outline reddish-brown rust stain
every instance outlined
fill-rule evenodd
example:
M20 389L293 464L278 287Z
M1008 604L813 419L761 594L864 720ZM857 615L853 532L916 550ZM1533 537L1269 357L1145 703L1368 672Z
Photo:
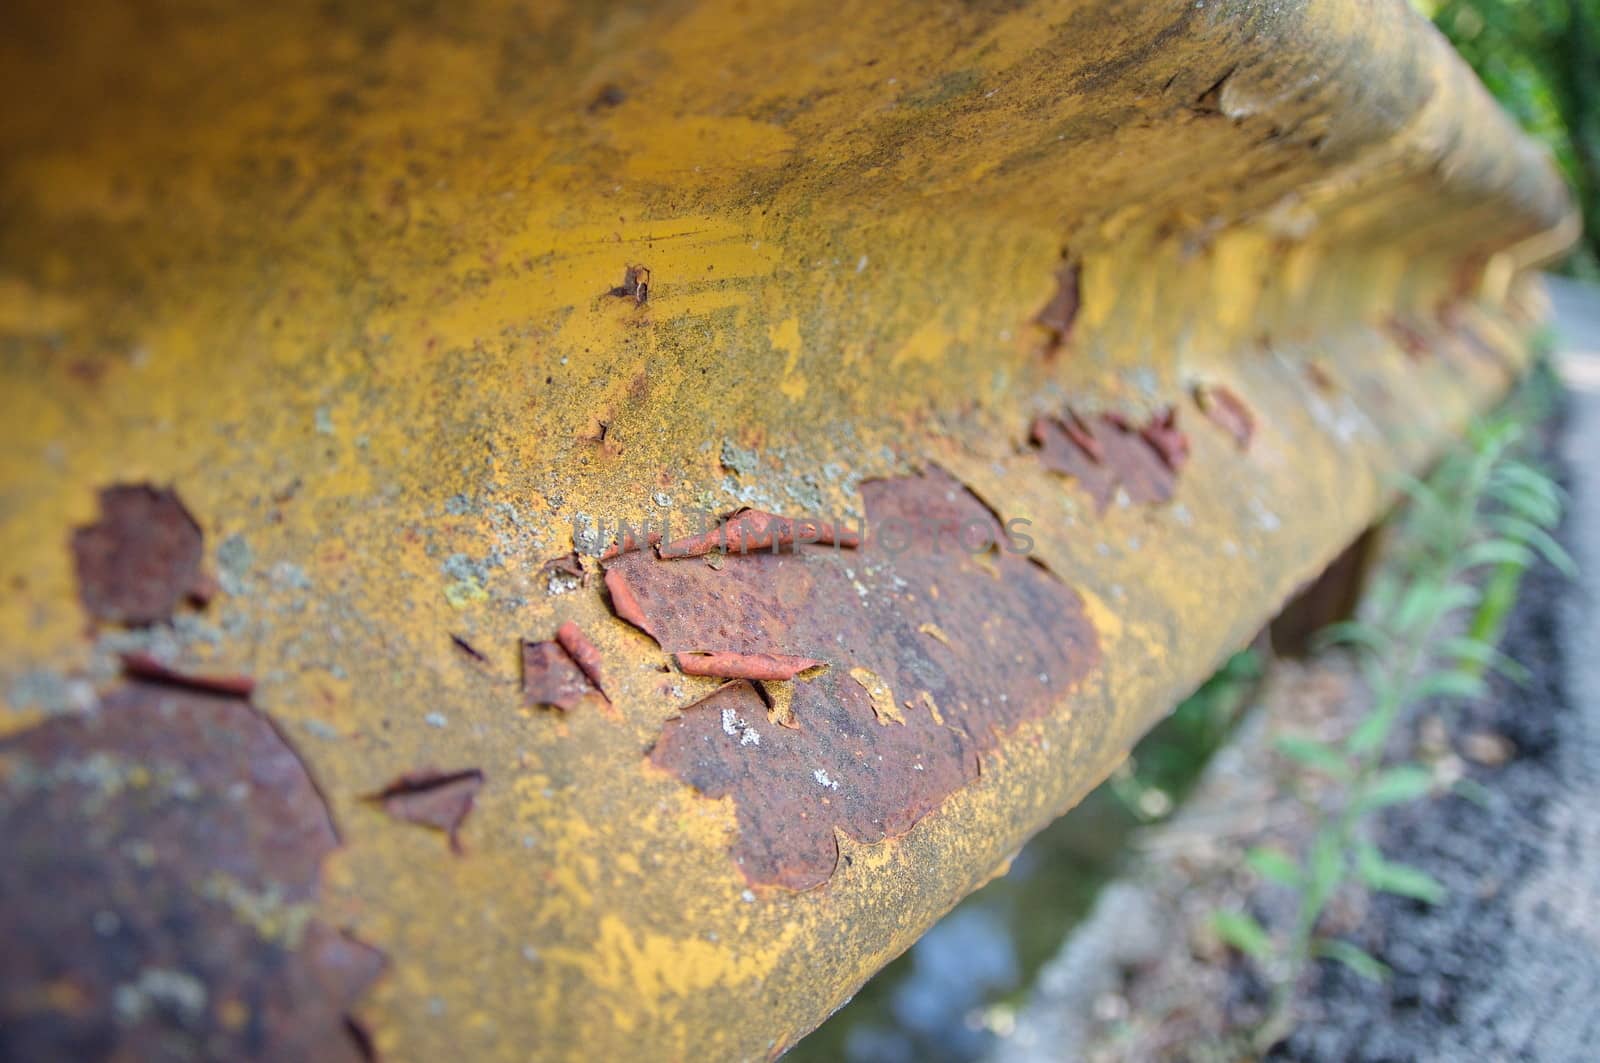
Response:
M1057 287L1050 300L1035 318L1035 322L1046 329L1051 334L1050 349L1052 353L1070 340L1073 326L1080 304L1080 268L1076 263L1068 262L1060 266L1055 275Z
M1098 511L1104 511L1115 492L1117 478L1098 455L1099 447L1074 415L1069 413L1068 419L1036 418L1031 429L1030 438L1039 451L1040 459L1047 469L1075 480L1089 494Z
M651 273L649 269L641 265L628 265L625 270L623 284L611 289L609 294L613 296L631 298L638 304L644 304L649 296Z
M445 833L454 852L461 852L458 830L472 809L475 797L486 781L483 773L475 768L451 772L424 770L405 774L397 778L371 797L382 805L385 812L393 818L434 828Z
M598 690L568 652L558 641L546 641L524 641L522 645L523 690L525 706L549 705L570 711L586 696Z
M109 692L97 713L57 718L0 741L0 942L0 1040L15 1059L174 1058L361 1060L365 1057L346 1014L384 966L382 954L312 916L323 858L339 844L331 818L303 764L270 722L239 697L135 679ZM264 899L283 913L268 929L249 911Z
M764 681L788 681L803 672L823 664L821 660L809 657L761 653L704 652L700 653L677 653L675 658L682 672L693 675Z
M106 487L99 494L100 517L96 523L75 529L72 539L80 597L87 611L98 620L137 625L169 619L184 597L203 591L206 583L201 573L203 537L199 526L174 491L145 484Z
M146 653L122 654L121 660L125 672L131 676L194 690L248 698L253 692L255 683L252 676L233 674L198 674L174 669Z
M558 628L555 639L602 697L606 697L602 672L602 660L600 652L584 634L575 622L567 621Z
M979 757L1009 730L1050 713L1099 661L1098 641L1078 594L1023 556L992 549L978 558L957 545L952 528L979 527L995 542L1007 542L997 518L970 491L940 471L929 475L863 484L869 528L901 522L914 532L903 549L889 550L887 534L848 554L824 545L729 555L722 569L640 553L622 556L607 569L614 602L628 601L638 624L670 652L805 657L825 661L829 670L793 684L787 726L771 726L766 703L752 682L737 679L667 723L650 756L652 762L709 796L733 798L739 826L732 854L748 882L806 889L827 881L837 862L836 829L863 843L898 836L979 774ZM878 676L898 700L938 704L942 723L927 709L907 711L905 725L882 726L853 668ZM948 647L921 634L929 624L948 635Z
M717 551L732 553L747 553L760 550L779 550L799 544L819 544L853 548L859 546L859 534L851 529L825 521L802 518L791 518L753 509L746 509L735 514L715 528L661 545L658 552L662 558L685 558L701 556Z
M1177 474L1186 462L1189 454L1189 442L1184 432L1177 427L1177 412L1175 408L1169 407L1154 415L1146 424L1137 428L1138 433L1152 448L1170 472ZM1133 427L1125 422L1117 422L1125 430Z
M1305 365L1305 371L1308 378L1317 389L1326 394L1331 394L1337 390L1337 383L1324 365L1319 360L1310 360Z
M608 570L605 575L604 582L611 601L612 608L617 616L648 634L654 635L642 608L635 596L631 586L620 571Z
M1393 316L1386 322L1386 329L1391 337L1413 361L1419 361L1428 355L1431 346L1421 331L1408 321L1398 316Z
M1046 468L1076 480L1103 513L1120 485L1134 504L1152 504L1168 502L1174 493L1177 475L1188 458L1188 438L1176 426L1176 412L1168 406L1140 425L1114 412L1085 417L1069 410L1063 418L1043 417L1034 420L1030 435Z
M1255 430L1255 419L1247 404L1224 385L1199 385L1194 390L1195 401L1204 415L1231 436L1240 451L1247 451Z

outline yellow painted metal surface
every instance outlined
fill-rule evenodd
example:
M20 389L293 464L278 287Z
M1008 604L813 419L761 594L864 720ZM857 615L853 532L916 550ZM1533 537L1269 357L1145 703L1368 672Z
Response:
M797 1039L1109 771L1130 743L1376 515L1398 471L1423 464L1514 376L1539 302L1523 271L1571 237L1566 191L1438 37L1397 0L812 5L798 2L62 5L23 0L0 21L0 686L4 735L89 707L116 678L115 650L149 644L184 667L252 673L259 705L300 751L344 842L324 867L318 912L386 953L390 966L357 1009L383 1058L763 1058ZM720 682L675 674L657 645L613 616L598 581L556 594L541 567L592 521L658 516L662 505L859 515L859 483L937 464L1002 513L1030 518L1040 560L1084 598L1102 661L1044 717L1007 735L980 775L901 837L859 846L821 888L750 888L728 855L735 814L646 760L666 721ZM105 484L173 484L201 525L223 593L154 633L88 628L67 544ZM1030 421L1068 408L1143 416L1171 404L1194 449L1168 505L1093 507L1027 447ZM574 619L603 652L615 714L523 708L517 646ZM364 796L418 766L478 767L487 778L454 856L438 835L388 818ZM1226 386L1254 411L1255 435L1244 454L1189 399L1198 384ZM1064 253L1081 266L1082 306L1060 349L1038 323ZM609 295L633 264L651 271L647 302ZM743 472L723 463L725 444L758 456ZM481 666L451 644L455 633L487 655ZM1407 354L1395 323L1430 349Z

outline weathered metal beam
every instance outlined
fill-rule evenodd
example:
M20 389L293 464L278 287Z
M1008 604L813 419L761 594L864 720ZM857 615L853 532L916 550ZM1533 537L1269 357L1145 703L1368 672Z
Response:
M621 3L72 5L24 0L0 18L0 603L0 831L0 1036L32 1056L188 1041L217 1056L380 1053L387 1058L760 1058L789 1045L1110 771L1132 742L1376 517L1401 471L1421 467L1517 374L1540 299L1525 270L1572 239L1572 210L1559 180L1436 35L1398 0L973 4ZM730 534L760 554L683 547L691 508L812 517L789 531L747 514ZM613 526L671 515L667 541L601 558Z

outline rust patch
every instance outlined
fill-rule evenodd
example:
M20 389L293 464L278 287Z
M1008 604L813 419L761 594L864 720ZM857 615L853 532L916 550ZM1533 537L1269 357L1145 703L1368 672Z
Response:
M1255 430L1255 419L1248 406L1231 390L1221 385L1200 385L1194 389L1195 401L1204 415L1231 436L1240 451L1247 451Z
M583 633L575 622L569 621L561 624L556 633L556 639L559 645L583 673L585 677L601 696L605 697L600 652Z
M550 705L570 711L587 695L600 691L565 647L558 641L524 642L522 648L524 706Z
M981 559L956 546L947 529L981 524L993 542L1006 542L998 521L978 497L937 470L927 475L863 484L869 525L878 529L897 521L912 532L905 549L889 550L877 535L853 554L818 545L727 556L723 569L641 553L624 555L607 568L614 606L626 602L633 621L669 651L798 656L825 660L831 667L769 708L752 682L734 680L666 724L650 755L651 761L708 796L733 798L740 827L731 853L748 882L806 889L827 881L837 863L836 829L868 844L902 834L979 774L979 759L1006 731L1050 713L1099 660L1098 640L1077 593L1019 554L990 550ZM880 727L869 688L850 674L860 668L884 687L944 708L943 723L934 712L901 713L904 723ZM759 742L748 740L737 724L765 718L783 724L761 729ZM946 634L948 647L923 634L929 624Z
M1040 459L1047 469L1074 480L1092 499L1098 511L1103 512L1115 493L1116 478L1096 454L1099 449L1075 415L1069 413L1068 420L1041 417L1034 421L1030 434L1031 441L1038 448ZM1091 445L1082 442L1086 437Z
M1419 329L1401 317L1390 317L1386 324L1386 329L1390 336L1412 361L1422 361L1430 352L1430 345L1427 339Z
M1055 276L1057 287L1050 300L1035 318L1035 322L1050 333L1049 349L1053 352L1070 341L1073 325L1080 306L1080 267L1075 263L1067 262L1058 268Z
M1338 390L1337 383L1324 365L1319 360L1310 360L1305 365L1305 373L1315 388L1325 394L1332 394Z
M96 523L75 529L71 543L76 565L80 599L91 616L106 622L140 625L168 619L185 596L202 594L207 584L201 573L203 541L200 527L174 491L146 484L109 486L99 493L100 518Z
M175 670L147 653L131 653L120 656L125 673L135 677L198 691L248 698L253 692L255 684L253 677L242 675L196 674Z
M678 653L675 658L681 670L691 675L767 681L789 681L799 674L824 663L816 658L763 653L749 654L722 652Z
M396 819L437 829L446 834L452 851L461 853L458 830L473 807L475 797L484 784L485 776L477 768L452 772L426 770L404 774L370 797L381 804L386 813Z
M858 532L828 522L803 518L791 518L753 509L746 509L735 514L715 528L661 545L659 552L662 558L689 558L719 552L744 554L761 550L777 551L798 545L817 544L854 548L861 544Z
M1176 426L1177 412L1175 408L1169 407L1155 415L1142 427L1137 428L1139 435L1156 453L1168 470L1176 475L1188 459L1189 446L1187 435ZM1119 423L1126 430L1132 427L1125 423Z
M1176 412L1169 406L1141 426L1114 412L1085 418L1069 410L1063 418L1045 417L1035 419L1030 435L1046 468L1077 481L1102 513L1121 487L1135 504L1159 504L1170 500L1175 489L1176 477L1188 457L1188 438L1176 426Z
M57 718L0 742L0 835L6 842L0 877L0 1022L6 1055L20 1059L181 1058L362 1060L347 1011L383 968L383 955L313 916L321 864L338 843L333 823L303 764L268 720L238 697L134 679L107 694L99 713Z
M649 269L641 265L628 265L625 270L623 283L611 289L609 294L618 297L632 298L639 305L644 304L648 299L652 274Z

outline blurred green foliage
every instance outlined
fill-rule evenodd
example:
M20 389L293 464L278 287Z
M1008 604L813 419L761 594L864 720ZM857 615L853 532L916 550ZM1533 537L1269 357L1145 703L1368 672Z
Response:
M1445 34L1497 98L1533 134L1549 146L1572 185L1584 219L1585 234L1582 243L1567 264L1569 273L1600 281L1600 0L1414 0L1415 5Z

